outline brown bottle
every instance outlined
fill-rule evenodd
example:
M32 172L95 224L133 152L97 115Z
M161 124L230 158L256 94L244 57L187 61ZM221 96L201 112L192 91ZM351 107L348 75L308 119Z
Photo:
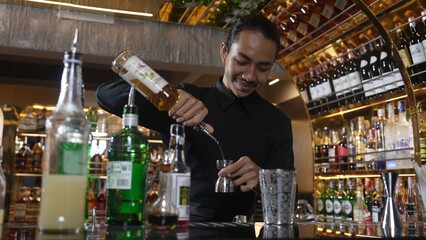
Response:
M124 50L116 57L112 64L112 70L119 75L130 84L134 84L137 90L154 104L160 111L167 111L175 105L179 98L178 90L170 84L140 59L130 50Z
M26 215L28 203L27 187L23 186L22 185L19 189L18 197L15 202L14 217L14 221L17 222L25 222L26 220Z

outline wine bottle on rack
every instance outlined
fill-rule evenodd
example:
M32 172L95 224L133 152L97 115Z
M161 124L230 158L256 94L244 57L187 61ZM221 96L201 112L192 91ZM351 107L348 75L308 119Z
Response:
M316 83L316 95L318 99L318 102L317 113L323 113L326 106L323 104L326 104L326 100L324 97L324 95L322 83L322 79L321 79L318 71L318 67L315 67L314 72L314 79Z
M409 45L409 43L405 34L401 27L401 24L397 23L395 27L396 27L396 31L397 37L396 42L396 46L398 50L398 52L402 60L405 67L407 67L411 65L412 64L412 60Z
M369 63L371 75L373 82L372 84L374 89L374 93L373 97L379 96L383 95L383 93L385 90L383 86L383 78L381 77L382 73L379 60L380 58L380 50L378 49L377 42L375 41L370 41L369 43L370 61Z
M410 29L410 38L409 42L410 46L409 47L413 63L414 66L410 67L411 73L415 74L422 71L421 67L417 65L426 61L426 55L424 47L422 43L422 40L420 35L417 29L415 20L413 17L409 17L411 18L408 18ZM419 76L415 76L413 77L412 78L413 84L417 84L421 83L421 80Z
M318 98L318 93L317 89L319 88L316 83L316 81L314 75L313 69L312 68L309 72L309 78L308 76L309 82L309 88L308 88L310 96L311 96L311 101L308 107L310 108L310 114L313 115L317 113L318 112L317 108L319 108L320 101L319 103Z
M364 91L365 98L367 99L371 98L374 94L373 85L371 79L372 78L369 64L370 60L370 55L364 43L360 48L360 73L362 81L362 84Z
M328 105L328 110L336 109L338 108L338 104L336 100L335 90L332 83L332 79L330 75L329 74L328 65L327 67L327 62L325 62L318 68L322 68L321 75L322 80L325 87L324 90L326 93Z
M308 104L310 100L309 92L307 88L306 83L302 77L303 77L302 75L298 75L297 80L296 79L299 92L305 104Z
M344 95L342 87L340 71L339 70L338 63L336 58L333 58L332 61L332 68L331 66L332 72L332 76L331 76L334 89L336 94L336 98L339 106L344 106L343 101L344 103Z
M394 66L393 59L390 53L388 46L384 41L382 37L381 36L378 40L379 45L380 49L380 66L382 71L383 83L385 90L386 91L382 93L389 93L393 92L398 88L393 70L394 70Z
M338 67L339 75L340 75L339 79L343 93L343 100L341 101L341 105L344 106L348 105L349 101L349 99L352 95L351 87L350 83L350 79L348 78L348 74L346 64L344 60L343 53L340 49L340 51L341 53L339 54L338 59Z
M353 96L351 100L351 103L355 103L363 101L365 97L362 86L361 77L359 69L359 63L358 58L357 60L353 51L349 49L347 52L348 52L347 68L347 76L349 80L350 86L352 90Z

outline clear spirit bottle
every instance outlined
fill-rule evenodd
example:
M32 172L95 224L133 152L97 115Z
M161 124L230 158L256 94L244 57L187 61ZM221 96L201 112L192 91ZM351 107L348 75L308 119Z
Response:
M179 210L178 223L178 228L187 228L189 225L189 207L190 195L191 173L189 168L185 162L184 146L185 142L185 129L183 125L179 124L172 124L170 128L170 132L169 153L168 159L172 161L171 170L163 174L172 179L172 184L169 184L169 192L172 192L172 201L176 206Z
M80 232L84 226L86 203L85 205L87 182L87 170L88 150L90 130L90 125L83 110L82 101L82 55L77 50L78 31L76 30L74 40L70 51L66 51L64 55L64 68L61 83L61 90L57 104L51 116L46 119L46 142L43 166L42 193L43 200L41 202L40 211L40 215L38 223L40 230L44 233L71 233ZM68 201L58 201L58 196L64 196Z

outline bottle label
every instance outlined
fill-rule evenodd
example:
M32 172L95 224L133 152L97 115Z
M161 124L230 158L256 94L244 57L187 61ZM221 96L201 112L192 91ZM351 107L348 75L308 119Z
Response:
M376 150L373 148L365 148L365 162L368 162L375 161L376 157L376 153L375 155Z
M343 11L347 3L347 0L337 0L339 1L335 1L335 5L339 10Z
M128 71L126 73L122 74L119 75L131 85L135 84L132 81L132 80L137 78L135 77ZM144 93L141 89L137 88L135 89L142 94L145 98L149 99L148 95Z
M351 91L351 87L349 77L348 79L347 75L345 75L339 78L339 79L341 86L342 89L344 93L347 93Z
M426 61L425 51L424 51L422 43L418 43L410 46L409 47L411 54L413 62L413 64L415 64Z
M316 13L312 13L310 19L309 18L309 23L316 28L318 28L318 27L320 23L320 15Z
M132 166L132 162L126 161L108 161L107 166L107 173L108 177L107 182L107 188L110 189L127 189L127 190L131 189Z
M409 57L408 57L409 55L406 49L403 48L403 49L398 50L398 52L400 56L405 67L409 66L410 64L411 66L411 61Z
M336 93L338 93L342 90L341 85L340 78L336 78L338 79L333 79L333 85Z
M389 54L385 51L381 51L380 54L380 60L381 60L385 59L388 55Z
M370 65L375 64L373 63L377 62L377 60L378 60L376 56L372 55L370 58Z
M136 114L123 114L122 122L122 126L137 126L138 124L138 115Z
M379 222L381 221L380 216L380 207L378 206L372 206L372 222Z
M336 157L336 152L335 148L332 148L332 147L328 149L328 157L330 158L327 160L331 163L335 163L336 162L335 155Z
M318 199L317 202L317 212L318 214L322 213L322 212L324 209L324 204L322 199Z
M334 12L334 8L333 5L329 4L326 4L323 9L322 13L326 18L330 19L332 16Z
M361 79L360 75L358 71L354 71L356 72L349 73L348 76L351 88L354 90L362 89L361 88Z
M339 215L342 210L342 202L341 204L340 200L334 200L334 213L336 216Z
M404 86L403 78L402 77L401 73L398 68L395 68L393 72L394 72L394 77L397 87Z
M304 37L308 32L308 25L306 23L302 22L300 22L297 28L297 31L303 35Z
M343 204L343 210L346 215L350 215L352 212L353 208L351 202L347 200L345 200Z
M165 173L164 175L172 178L168 187L168 192L172 192L172 198L171 198L173 202L179 210L179 214L178 221L189 221L189 211L190 189L190 173Z
M159 93L159 92L169 83L165 80L141 60L136 56L131 56L123 65L123 66L128 72L134 76L155 94Z
M333 213L334 209L334 205L332 200L328 199L327 198L325 205L327 214L328 213Z
M292 42L296 42L297 40L297 32L293 30L289 30L288 35L287 34L288 39L292 41Z
M300 91L300 94L304 102L307 103L309 102L309 98L306 90L302 91Z
M82 161L82 157L86 154L84 144L80 143L70 142L61 142L60 145L58 164L58 172L60 173L74 175L82 175L84 172L86 167Z
M396 82L395 79L395 74L394 74L390 72L387 73L387 74L383 76L383 79L386 91L387 90L391 90L397 88Z
M323 89L323 95L326 96L331 95L332 93L330 83L331 82L327 81L325 83L324 81L322 85Z

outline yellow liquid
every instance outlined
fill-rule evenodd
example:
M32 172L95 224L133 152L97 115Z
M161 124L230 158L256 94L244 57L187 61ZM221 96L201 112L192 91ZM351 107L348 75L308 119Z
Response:
M82 230L85 220L85 205L86 183L86 177L78 175L60 175L51 174L47 175L43 175L42 184L42 199L40 209L40 214L38 223L40 230L44 232L61 233L74 233Z
M135 84L135 87L146 94L151 102L161 111L167 111L174 106L179 98L179 95L176 88L169 84L166 85L163 89L163 90L157 93L152 92L149 88L144 85L140 80L136 79L131 79L131 82Z
M4 223L3 222L4 216L4 209L0 209L0 224Z

